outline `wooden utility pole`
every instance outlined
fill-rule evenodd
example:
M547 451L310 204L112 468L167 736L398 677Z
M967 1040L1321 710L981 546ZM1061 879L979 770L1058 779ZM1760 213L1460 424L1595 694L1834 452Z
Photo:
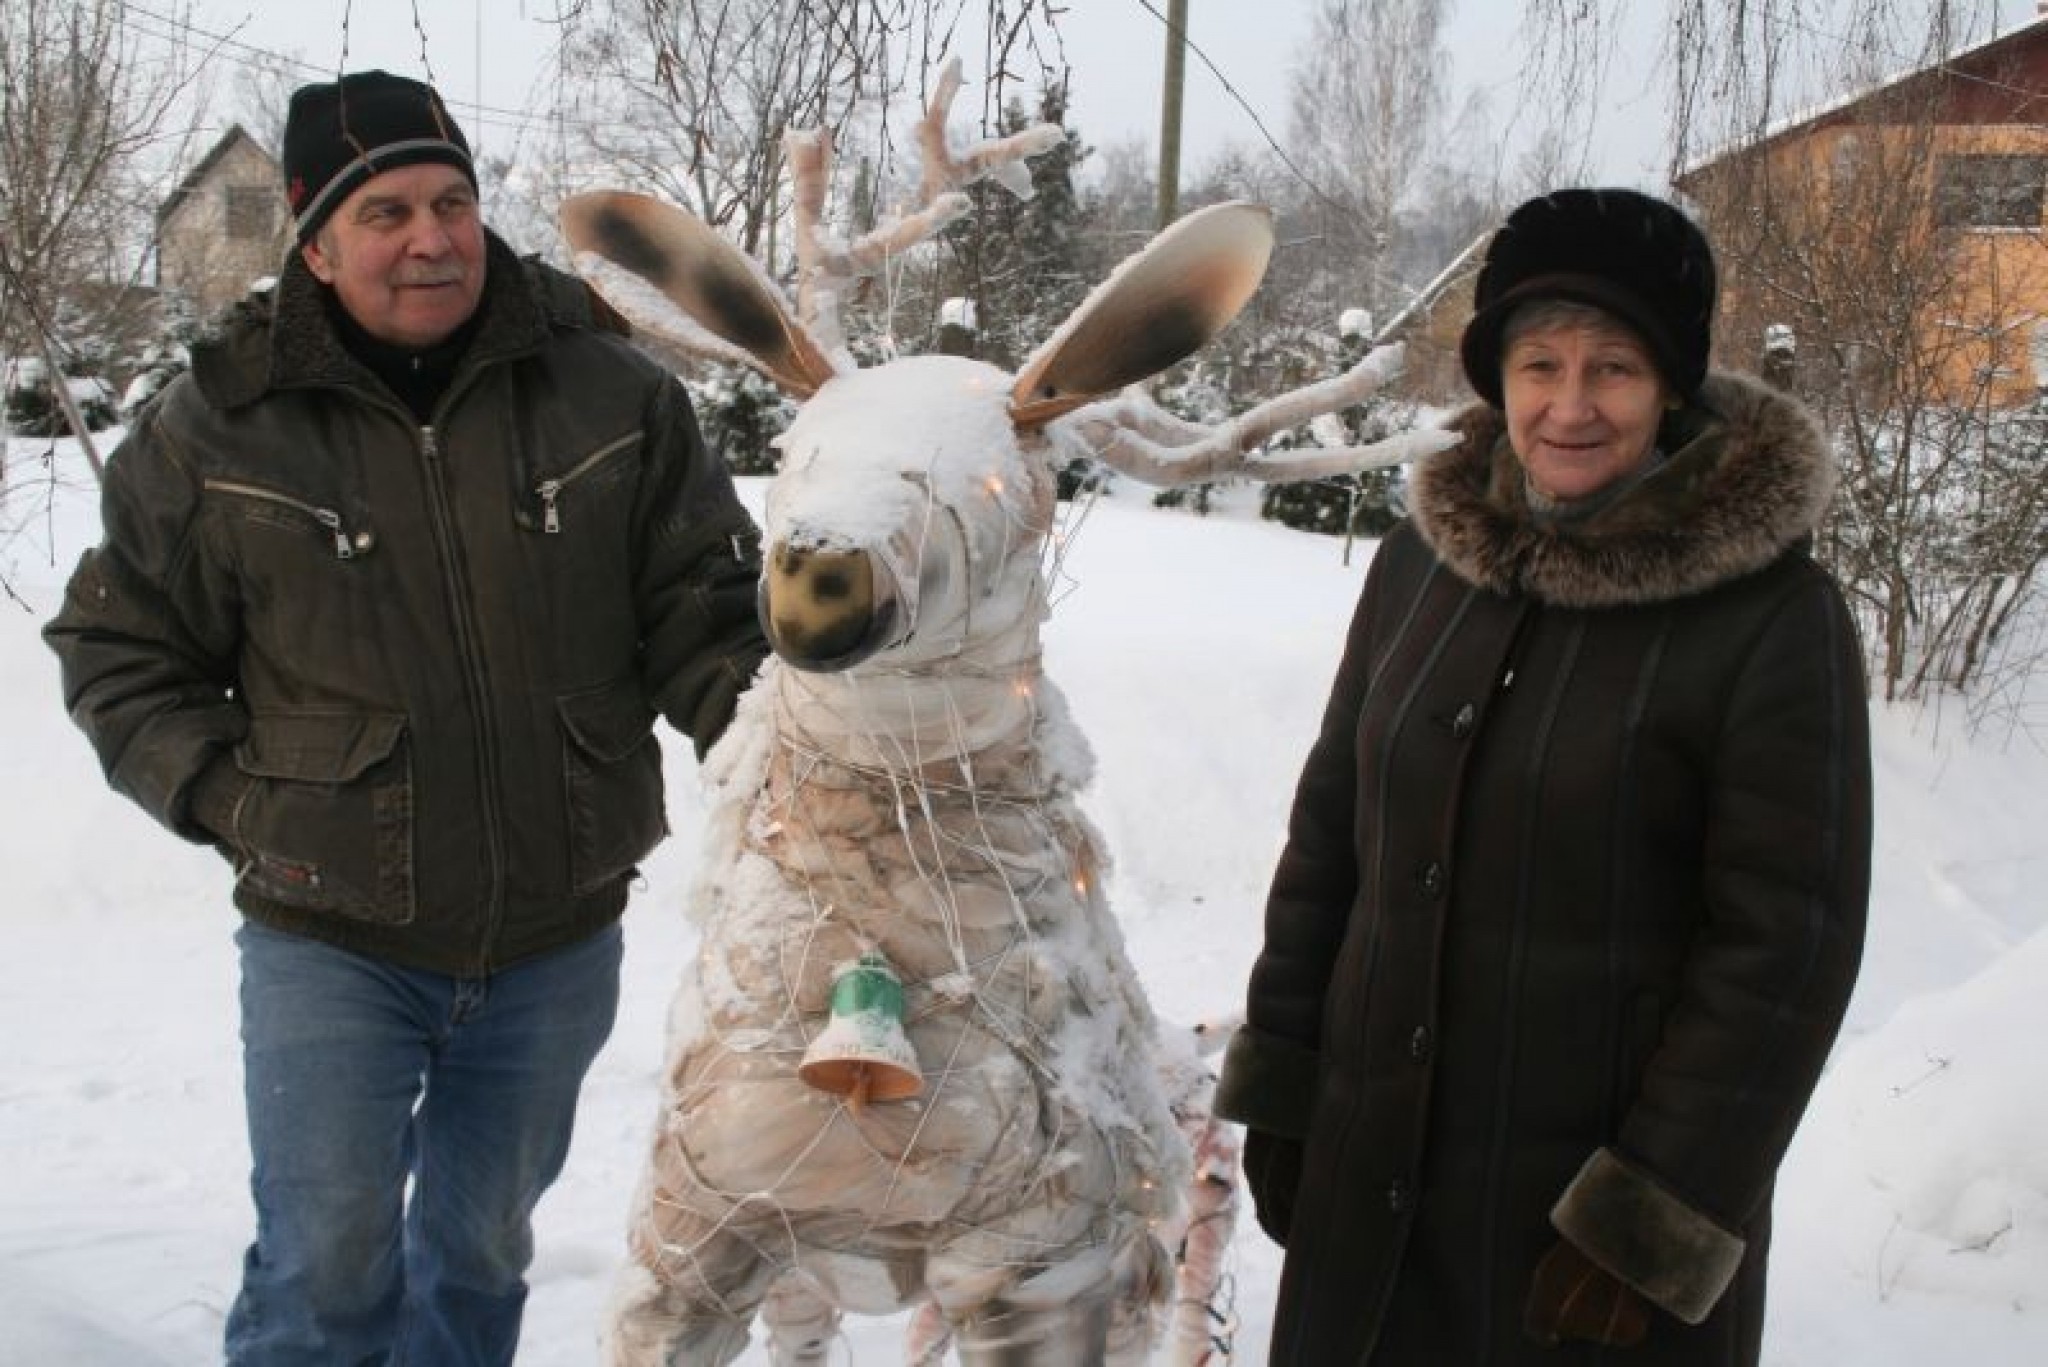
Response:
M1178 217L1178 191L1188 0L1170 0L1167 17L1160 144L1157 226L1162 229Z

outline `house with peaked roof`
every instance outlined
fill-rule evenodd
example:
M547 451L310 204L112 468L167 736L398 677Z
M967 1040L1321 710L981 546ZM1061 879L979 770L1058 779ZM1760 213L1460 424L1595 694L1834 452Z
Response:
M157 285L185 297L202 317L241 298L257 280L278 274L290 243L290 229L279 163L237 123L203 156L159 209L157 217Z
M1374 334L1381 341L1400 341L1405 347L1404 366L1395 391L1407 398L1428 404L1457 405L1472 402L1473 396L1464 378L1458 346L1473 311L1476 282L1492 234L1490 230L1473 239Z
M2048 386L2048 2L2038 18L2000 36L1791 119L1756 140L1710 154L1675 177L1712 236L1722 263L1723 295L1717 338L1724 364L1755 370L1769 328L1789 329L1797 350L1792 377L1860 385L1911 386L1948 404L2005 408L2036 400Z

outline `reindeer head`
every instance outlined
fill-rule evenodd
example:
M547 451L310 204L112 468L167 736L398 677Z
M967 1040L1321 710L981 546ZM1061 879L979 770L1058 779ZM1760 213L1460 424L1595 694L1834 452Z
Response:
M1279 428L1357 401L1394 371L1393 359L1381 352L1314 404L1268 405L1215 432L1179 423L1136 394L1100 403L1189 356L1224 329L1256 289L1273 246L1268 213L1238 202L1200 210L1170 227L1097 289L1014 377L983 363L951 357L904 358L864 371L853 362L840 333L838 302L850 284L967 211L958 187L982 176L1021 172L1021 159L1056 144L1061 132L1048 124L953 155L945 143L944 118L959 83L958 61L949 64L918 132L924 153L923 207L848 245L820 227L830 146L822 132L789 134L800 272L796 310L761 268L696 218L654 199L618 191L579 195L563 203L561 221L580 268L635 323L704 356L751 365L803 403L781 443L784 458L767 503L762 619L776 653L799 670L833 672L876 659L898 667L999 656L1044 615L1039 549L1053 524L1055 473L1077 443L1112 466L1153 484L1189 483L1240 471L1265 479L1314 477L1410 457L1440 444L1425 438L1287 464L1247 462L1243 452Z

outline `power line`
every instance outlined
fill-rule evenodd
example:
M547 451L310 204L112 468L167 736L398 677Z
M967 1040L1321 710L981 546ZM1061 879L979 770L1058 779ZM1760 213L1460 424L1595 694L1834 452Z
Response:
M310 80L331 79L335 72L302 59L242 41L229 33L220 33L175 16L159 13L131 2L121 7L122 23L141 37L208 58L217 58L243 68L286 72ZM474 116L476 123L522 133L557 124L554 116L486 104L480 101L449 98L448 104ZM570 120L580 126L597 127L601 120Z
M1180 36L1184 46L1195 54L1252 122L1260 137L1286 172L1302 185L1312 197L1331 210L1348 215L1355 209L1337 199L1297 163L1266 126L1262 118L1203 49L1183 30ZM1375 283L1414 300L1417 296L1416 286L1396 276L1376 257L1365 268ZM1135 0L1167 31L1173 25L1150 0Z
M1331 196L1293 160L1270 131L1259 114L1205 51L1184 31L1179 35L1182 44L1195 54L1221 85L1230 98L1250 119L1262 139L1287 171L1319 199L1338 209L1346 208ZM1150 0L1135 0L1141 7L1160 23L1162 30L1171 30L1172 24Z

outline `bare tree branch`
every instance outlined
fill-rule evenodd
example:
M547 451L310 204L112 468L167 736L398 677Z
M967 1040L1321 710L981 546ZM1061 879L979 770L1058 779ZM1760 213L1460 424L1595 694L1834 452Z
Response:
M144 257L155 194L143 170L147 161L187 130L174 129L169 116L190 80L189 71L139 54L116 0L87 0L65 7L31 0L0 0L0 350L46 355L56 396L97 469L97 457L63 380L79 342L105 324L104 309L121 306L121 289Z

